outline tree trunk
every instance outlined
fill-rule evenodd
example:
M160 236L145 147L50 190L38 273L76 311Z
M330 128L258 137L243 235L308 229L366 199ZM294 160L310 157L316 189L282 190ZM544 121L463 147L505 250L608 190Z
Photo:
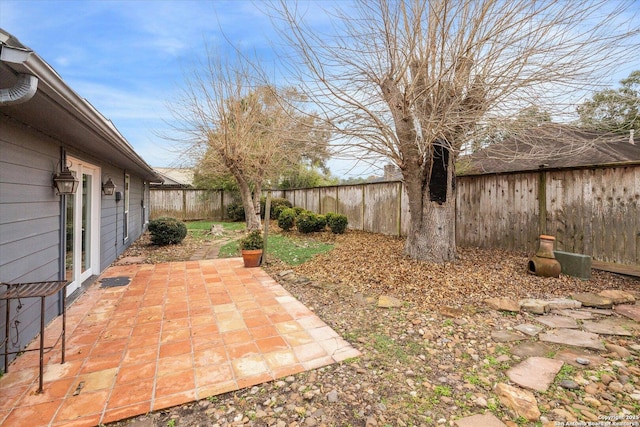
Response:
M248 231L258 230L261 229L261 223L259 213L256 216L256 210L255 208L251 190L248 184L243 180L236 178L238 185L243 206L245 214L246 227Z
M456 254L455 229L455 210L456 206L455 191L455 177L453 160L444 147L435 146L431 169L427 172L417 164L404 170L405 186L407 193L411 218L404 252L413 259L441 263L455 260Z
M413 259L441 263L455 260L456 253L455 238L455 201L448 201L440 205L436 203L425 200L423 204L423 208L420 215L411 214L411 221L405 247L405 253ZM415 216L419 217L414 220Z
M260 204L261 199L262 187L260 183L256 183L255 188L253 194L253 199L254 213L256 217L256 221L261 229L261 202Z

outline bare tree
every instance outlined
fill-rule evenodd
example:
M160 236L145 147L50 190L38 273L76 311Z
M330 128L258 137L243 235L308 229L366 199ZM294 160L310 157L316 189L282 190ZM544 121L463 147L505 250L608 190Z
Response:
M360 0L332 13L334 34L322 34L305 24L305 14L298 3L282 0L275 8L274 18L282 24L282 33L297 54L298 62L292 66L309 98L321 110L339 139L334 145L340 150L354 152L361 156L385 157L394 162L402 171L411 217L405 252L415 259L443 262L455 259L455 178L454 161L465 144L485 138L485 132L518 124L509 118L516 112L534 104L555 115L571 110L572 96L600 82L628 53L628 49L639 46L631 37L639 35L638 25L632 26L632 16L625 15L634 3L601 1L469 0Z
M269 84L257 62L251 62L239 53L229 61L209 51L206 63L189 77L181 100L170 107L178 125L181 136L187 135L187 152L198 164L200 170L206 169L209 174L231 175L237 184L244 208L247 228L251 230L260 228L260 197L264 183L275 179L292 165L299 163L302 157L313 154L321 156L322 144L312 135L317 135L313 117L299 113L296 101L300 99L299 93L292 89L279 90Z

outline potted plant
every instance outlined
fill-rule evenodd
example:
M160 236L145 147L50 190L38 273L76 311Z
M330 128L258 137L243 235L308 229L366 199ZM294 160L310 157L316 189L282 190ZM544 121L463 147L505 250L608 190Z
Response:
M244 266L248 268L253 267L257 267L260 265L264 246L264 241L260 230L254 230L249 233L243 238L239 242L244 263Z

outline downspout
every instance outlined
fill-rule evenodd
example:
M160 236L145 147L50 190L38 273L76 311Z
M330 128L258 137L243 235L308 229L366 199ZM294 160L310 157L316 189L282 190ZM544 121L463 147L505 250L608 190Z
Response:
M0 106L10 105L14 105L26 102L34 96L37 90L38 78L33 75L22 73L17 74L17 82L13 87L0 89ZM5 45L0 45L0 61L9 63L20 64L24 63L29 57L32 52L24 49L13 48Z

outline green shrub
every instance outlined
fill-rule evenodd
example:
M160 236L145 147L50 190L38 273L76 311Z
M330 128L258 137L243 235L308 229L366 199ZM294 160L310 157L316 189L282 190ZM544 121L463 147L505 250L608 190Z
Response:
M331 230L335 234L343 234L346 229L348 224L348 220L345 215L332 213L326 214L327 224Z
M314 231L318 232L324 230L327 224L326 216L324 215L316 215L316 227Z
M309 211L305 211L296 216L296 225L298 230L302 233L309 233L313 232L322 231L326 224L326 218L322 215L318 215Z
M294 209L290 208L284 208L280 213L277 219L278 226L285 231L289 231L294 226L295 222L296 214Z
M279 205L272 209L273 213L273 214L271 217L271 219L278 219L282 211L286 210L284 209L289 209L291 208L284 205ZM294 217L295 215L295 210L294 212Z
M277 219L280 212L283 208L288 208L293 207L291 203L288 199L284 198L272 198L270 208L270 219ZM264 220L266 209L266 197L262 197L260 201L261 205L261 216Z
M161 245L178 244L187 236L187 227L183 222L175 218L163 217L150 221L149 226L149 231L151 235L151 240L154 245Z
M261 230L254 230L249 233L243 238L239 242L240 248L243 250L252 250L263 249L264 245L264 242Z
M236 222L245 221L245 214L243 204L235 202L228 205L227 210L227 218L232 221Z
M296 213L296 217L300 215L302 213L307 211L303 208L299 207L295 207L293 208Z

